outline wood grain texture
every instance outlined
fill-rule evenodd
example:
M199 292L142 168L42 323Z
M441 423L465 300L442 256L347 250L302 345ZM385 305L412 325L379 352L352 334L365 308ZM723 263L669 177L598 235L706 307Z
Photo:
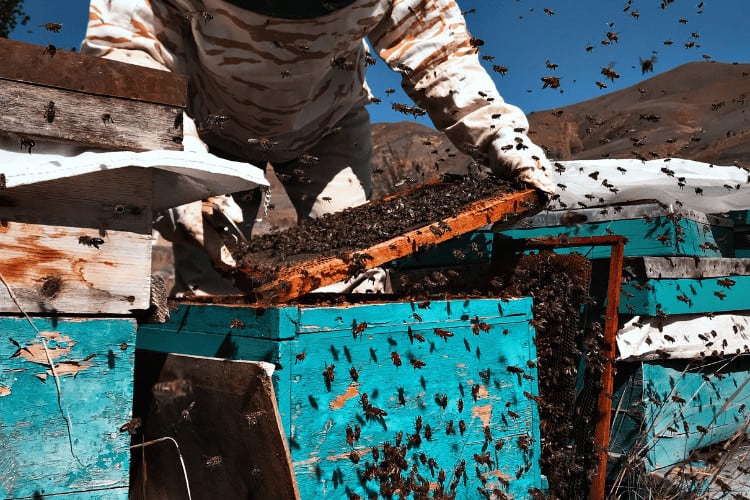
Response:
M46 498L127 499L129 475L129 437L119 432L119 427L131 418L136 323L134 319L33 318L34 325L42 332L39 336L24 318L0 316L0 386L7 388L7 394L0 399L0 485L0 495L4 498L30 498L36 494ZM60 377L63 411L70 417L72 445L69 439L69 430L58 406L58 394L42 347L41 336L46 339L49 351Z
M363 479L366 462L373 462L372 449L378 447L382 460L384 442L393 444L401 431L403 446L414 433L417 416L433 430L430 440L421 429L421 442L408 444L406 460L436 488L440 468L447 472L446 492L455 468L465 459L466 472L455 485L458 498L477 498L477 487L490 491L495 487L519 499L527 495L530 488L541 487L539 425L536 403L526 395L538 395L535 367L526 363L536 359L531 320L531 299L502 300L488 299L437 301L420 304L405 302L326 307L281 306L279 315L295 326L295 336L281 341L243 336L253 329L230 328L226 319L241 319L252 324L254 312L242 314L238 308L213 305L183 305L166 325L144 325L139 329L138 347L167 352L174 350L196 354L223 353L230 359L266 360L277 364L273 377L282 425L287 436L301 498L347 498L348 492L366 496L379 490L378 481ZM380 417L367 416L361 399L366 392L370 404L388 413ZM350 446L346 441L346 426L361 428L361 437ZM421 453L436 460L438 467L432 470L419 459ZM474 456L489 452L490 466L477 463ZM332 365L333 378L327 382L322 372ZM448 397L445 409L439 403L439 394ZM423 361L426 365L417 369L411 360ZM356 368L359 378L354 381L350 369ZM463 436L459 430L461 420L466 426ZM447 432L451 420L454 434ZM360 456L355 464L353 450ZM485 440L486 426L491 438ZM274 308L264 309L264 317Z
M137 367L134 412L144 417L144 426L133 442L137 443L171 435L178 443L185 463L193 499L226 498L295 499L300 498L278 412L270 375L267 370L273 366L254 362L165 354L138 350L136 363ZM173 446L157 444L133 452L134 475L130 499L185 498L184 478L177 453Z
M19 300L23 309L28 312L48 312L83 314L97 313L128 314L133 310L148 308L150 291L151 233L151 172L134 168L114 171L106 174L92 174L23 186L2 191L0 198L3 206L0 215L0 272ZM20 313L5 286L0 286L0 312Z
M182 150L182 108L147 102L89 94L19 82L0 79L0 131L20 137L27 137L34 140L47 140L106 150L127 150L140 151L160 149ZM54 116L46 111L51 102L54 107Z

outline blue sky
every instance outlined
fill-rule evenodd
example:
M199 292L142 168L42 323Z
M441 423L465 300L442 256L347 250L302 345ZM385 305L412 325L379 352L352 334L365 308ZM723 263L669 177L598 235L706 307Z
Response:
M750 30L747 25L750 14L750 0L674 0L661 9L659 0L457 0L463 11L477 11L465 15L472 35L485 41L479 55L495 56L493 61L483 61L505 100L519 106L526 112L545 110L592 98L635 84L644 79L688 62L709 59L721 62L750 62ZM11 33L11 38L44 45L51 43L64 48L78 47L83 36L87 20L88 1L83 0L25 0L25 9L32 21ZM410 103L400 88L400 77L380 61L368 71L368 80L373 91L383 102L369 107L374 122L413 120L390 109L393 102ZM560 89L542 88L541 76L556 76L560 78ZM639 60L656 56L653 73L642 74ZM64 25L60 33L50 33L40 26L47 22L58 22ZM611 66L621 77L612 82L600 73L602 68ZM491 70L494 64L508 67L508 73L503 76ZM617 33L618 41L603 45L607 32ZM546 60L559 66L554 71L546 67ZM596 81L607 83L607 89L597 88ZM398 89L393 95L385 95L386 88ZM419 118L420 123L431 125L427 118ZM686 48L691 41L695 46Z

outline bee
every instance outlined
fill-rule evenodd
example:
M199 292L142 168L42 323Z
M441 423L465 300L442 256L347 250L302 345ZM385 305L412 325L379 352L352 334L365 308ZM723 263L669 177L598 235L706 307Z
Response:
M517 440L517 444L520 449L524 451L528 451L529 447L529 446L533 440L530 436L526 435L520 435Z
M671 398L672 401L679 404L682 404L686 403L686 400L678 395L672 395Z
M44 116L45 118L48 123L52 123L53 122L55 118L56 110L54 101L49 101L44 110Z
M354 382L357 382L358 380L358 372L356 368L352 366L349 372L351 377Z
M717 296L720 300L724 300L724 299L726 296L726 294L722 292L718 291L714 291L716 292L713 292L715 296Z
M472 387L472 396L474 401L476 402L478 399L480 387L478 384L474 384Z
M717 284L728 289L735 285L736 283L735 281L729 278L725 278L723 279L717 280Z
M422 116L426 114L425 110L416 106L411 106L406 104L394 103L392 105L392 109L399 112L406 114L411 115L415 118Z
M188 11L183 14L183 18L187 21L191 21L195 16L199 16L204 23L205 24L212 20L213 16L206 10L197 10L195 11Z
M684 294L683 294L676 296L677 300L687 304L692 304L692 303L691 299Z
M521 368L514 366L510 365L506 367L506 368L508 372L516 374L523 374L524 372L525 371Z
M489 442L492 441L491 429L489 425L485 426L483 431L485 442Z
M508 73L509 69L508 67L500 65L493 65L492 69L496 72L503 76L504 76Z
M326 383L329 384L333 382L335 377L335 372L334 374L335 367L334 363L330 365L326 365L326 367L324 371L323 372L323 376Z
M614 82L614 80L620 77L619 73L618 73L612 68L612 64L611 66L601 68L601 74L611 81Z
M411 359L410 362L414 368L415 369L420 369L426 365L426 363L420 360L416 359Z
M356 321L352 329L353 336L355 339L356 337L364 332L368 325L365 321L357 324Z
M191 413L196 403L195 401L194 401L190 403L186 409L182 410L181 415L182 419L186 421L191 421Z
M420 322L423 320L421 316L417 313L413 313L413 318Z
M451 332L445 329L441 328L435 328L433 332L447 342L448 338L453 336L455 335Z
M446 435L455 435L454 422L453 420L450 420L446 426Z
M492 462L490 456L490 451L486 452L482 455L476 454L474 454L474 458L477 463L481 465L485 465L489 467L491 467Z
M675 339L669 335L665 334L664 333L664 338L669 342L674 343L675 341Z
M391 353L391 358L393 363L397 368L401 366L402 365L402 361L398 353L394 352Z
M544 8L543 11L546 14L550 16L555 15L555 11L552 10L548 8Z
M473 47L477 48L484 45L485 43L482 39L474 37L473 37L469 39L469 44Z
M549 76L545 76L540 78L543 83L543 87L541 88L550 88L555 89L559 88L560 84L560 79L559 77Z
M295 363L304 361L306 357L306 353L302 352L304 353L300 353L295 356L296 360Z
M443 394L439 393L435 395L435 402L444 410L446 409L448 402L448 398L446 394Z
M395 93L396 90L393 88L389 88L385 90L385 94L388 95Z
M96 237L92 237L84 235L78 238L78 243L80 244L98 249L106 242L102 238Z
M142 426L142 417L136 417L123 424L119 429L120 432L127 432L131 435L137 434L137 429Z
M466 424L464 420L460 420L459 423L459 431L462 437L466 430Z
M491 374L490 369L491 368L488 368L484 371L479 370L479 375L485 383L485 384L489 384Z
M425 340L424 336L418 333L413 333L412 335L414 339L415 339L421 343L425 342Z
M364 59L365 65L367 66L371 66L375 65L377 61L376 60L373 56L368 53L366 53Z
M509 410L507 412L510 417L514 419L514 420L519 418L520 416L519 414L513 411Z
M23 136L21 136L19 140L20 142L21 149L27 148L29 154L31 154L32 149L35 145L35 141L27 137Z
M52 44L48 44L43 51L43 54L49 54L50 58L54 57L55 53L56 55L57 50L56 46Z
M216 127L220 130L223 130L225 125L230 119L228 116L221 114L209 114L201 119L197 126L198 132L207 132Z
M607 86L604 82L598 81L596 81L595 84L596 84L598 88L602 89L606 89L607 87Z
M313 165L318 163L320 158L309 154L301 154L298 158L299 163L307 165Z
M431 427L428 423L425 427L424 432L425 439L430 440L431 440L432 436L432 432Z
M358 463L360 459L360 455L359 454L356 450L352 450L349 455L349 459L354 463Z
M233 329L242 329L246 328L246 327L245 323L238 319L232 319L230 323L230 328ZM304 359L304 356L301 358Z
M48 22L41 26L41 27L45 28L48 31L55 33L59 33L62 28L62 24L60 23L52 22Z
M459 398L457 402L457 408L459 413L461 413L463 411L464 407L464 403L462 398Z

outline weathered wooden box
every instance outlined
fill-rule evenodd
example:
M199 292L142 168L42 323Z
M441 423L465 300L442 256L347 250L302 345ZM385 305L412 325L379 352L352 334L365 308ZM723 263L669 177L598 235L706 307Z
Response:
M667 360L620 364L621 372L630 372L616 388L613 408L617 409L614 415L610 451L623 459L628 456L638 457L648 472L669 468L692 457L693 451L728 439L739 429L746 427L748 416L746 409L750 403L750 357L745 355L698 365L688 360Z
M626 237L625 256L685 256L708 257L734 257L733 224L730 219L706 214L692 210L680 208L671 209L663 205L653 203L646 204L564 211L547 211L526 219L498 233L509 238L534 238L554 236L580 237L613 234ZM575 248L571 250L559 249L560 253L577 251L592 259L607 258L609 254L608 247L592 247L588 249ZM570 218L570 213L587 218L585 222L577 224Z
M153 170L127 167L14 187L0 191L0 261L3 279L14 292L15 300L4 286L0 286L0 312L20 313L19 307L28 313L125 314L149 308L152 240L152 212Z
M661 312L668 315L675 314L715 313L744 310L750 308L746 293L750 288L750 259L724 258L658 257L629 258L625 264L628 279L621 288L620 313L655 316Z
M345 498L352 493L366 498L376 493L408 489L455 490L458 498L476 498L496 490L519 499L529 496L528 490L541 487L539 420L535 398L538 392L530 298L503 301L498 299L459 299L418 303L402 302L331 306L281 306L264 309L234 306L180 304L166 325L143 325L138 332L138 349L270 362L277 366L273 376L281 421L287 437L301 498ZM387 458L399 464L389 471ZM378 482L378 473L389 479Z
M92 319L57 317L51 318L32 318L33 327L26 318L2 316L0 320L0 446L0 497L5 498L69 498L128 499L130 452L130 435L120 432L120 427L131 419L136 325L133 319ZM49 362L51 357L59 380L59 393Z
M123 150L182 149L182 115L187 96L187 85L185 76L177 74L16 41L0 38L0 134L14 137L21 148L33 151L33 144L40 140L64 143L96 149Z

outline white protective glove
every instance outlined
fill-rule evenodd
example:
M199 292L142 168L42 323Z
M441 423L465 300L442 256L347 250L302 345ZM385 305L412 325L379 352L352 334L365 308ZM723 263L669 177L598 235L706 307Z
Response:
M495 174L505 179L517 179L551 196L555 194L555 185L548 173L552 167L543 150L538 146L530 141L526 135L507 128L507 132L501 130L491 144L489 153L490 167Z

